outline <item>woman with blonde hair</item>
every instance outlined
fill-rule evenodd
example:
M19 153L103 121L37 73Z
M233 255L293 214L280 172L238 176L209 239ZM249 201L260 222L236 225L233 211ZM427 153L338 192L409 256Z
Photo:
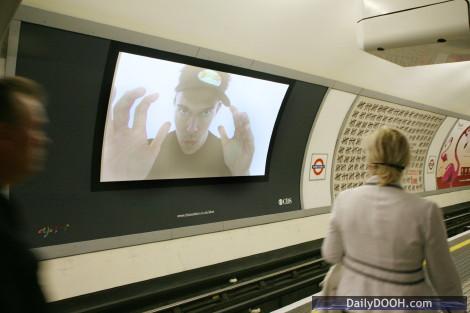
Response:
M410 161L410 149L406 138L400 131L387 127L381 127L364 140L364 146L367 156L368 169L370 176L363 186L340 193L334 203L329 227L322 248L322 255L326 261L333 264L341 262L343 266L340 280L336 294L340 296L462 296L461 283L448 249L446 230L441 211L436 204L404 191L399 184L404 170ZM424 269L426 270L428 279L425 279Z

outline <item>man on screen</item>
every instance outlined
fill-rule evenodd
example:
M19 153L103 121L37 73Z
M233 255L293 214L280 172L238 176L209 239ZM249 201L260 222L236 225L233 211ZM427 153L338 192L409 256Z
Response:
M106 181L208 177L239 176L248 175L254 151L254 140L247 114L238 112L225 94L230 78L228 74L198 67L184 66L181 72L174 99L175 115L175 131L169 132L172 123L166 122L161 126L155 138L149 144L146 135L147 108L158 98L158 93L145 96L136 108L133 127L128 129L129 112L137 98L144 96L146 90L139 88L129 91L116 104L113 112L114 118L107 123L104 140L101 181ZM218 126L220 139L209 131L209 126L223 104L231 110L235 127L234 137L228 138L224 126Z

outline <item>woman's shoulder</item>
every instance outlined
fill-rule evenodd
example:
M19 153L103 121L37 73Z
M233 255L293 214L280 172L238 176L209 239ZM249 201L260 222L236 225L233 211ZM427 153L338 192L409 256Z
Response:
M372 186L365 184L358 187L342 191L336 196L335 201L344 201L348 202L354 199L359 199L364 197L369 198L373 195L374 191L369 188L384 188L391 192L385 195L400 198L405 202L415 207L419 207L425 209L431 209L437 207L436 203L412 193L407 192L399 187L391 186L380 187L376 185Z
M403 194L404 197L406 197L408 201L409 201L415 205L425 208L430 209L437 207L437 204L434 202L430 200L424 198L413 193L411 193L404 191Z

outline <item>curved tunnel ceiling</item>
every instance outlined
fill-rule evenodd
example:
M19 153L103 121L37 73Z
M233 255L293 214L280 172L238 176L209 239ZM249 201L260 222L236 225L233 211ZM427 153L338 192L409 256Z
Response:
M356 24L360 9L360 1L342 0L296 0L290 1L276 0L272 1L254 0L227 1L209 0L192 1L188 0L164 1L140 0L137 5L126 0L104 0L100 1L86 0L51 0L46 2L38 0L25 0L22 4L58 13L107 24L178 41L289 68L428 105L463 114L470 115L470 62L431 65L405 68L368 54L358 48L356 40Z

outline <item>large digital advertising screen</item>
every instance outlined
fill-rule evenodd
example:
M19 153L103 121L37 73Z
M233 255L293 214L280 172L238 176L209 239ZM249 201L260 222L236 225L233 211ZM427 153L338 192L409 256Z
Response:
M115 68L108 105L101 155L100 182L108 182L242 176L264 176L266 172L266 164L274 126L289 85L282 83L140 55L123 52L119 52Z

